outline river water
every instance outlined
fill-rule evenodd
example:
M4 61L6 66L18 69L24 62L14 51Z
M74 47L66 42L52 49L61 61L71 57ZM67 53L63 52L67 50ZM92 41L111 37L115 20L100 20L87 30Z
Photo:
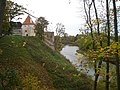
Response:
M76 54L77 52L75 51L79 50L79 47L77 46L71 46L67 45L65 46L64 46L60 52L63 56L64 56L74 65L75 65L76 68L80 71L88 75L92 76L93 79L94 75L94 71L93 68L91 68L87 67L88 64L87 63L85 59L87 59L81 54Z

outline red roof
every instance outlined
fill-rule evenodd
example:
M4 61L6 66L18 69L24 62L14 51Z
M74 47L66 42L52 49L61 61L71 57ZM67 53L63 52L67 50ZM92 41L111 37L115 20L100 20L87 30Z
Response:
M24 24L34 24L34 23L30 17L29 14L23 23Z

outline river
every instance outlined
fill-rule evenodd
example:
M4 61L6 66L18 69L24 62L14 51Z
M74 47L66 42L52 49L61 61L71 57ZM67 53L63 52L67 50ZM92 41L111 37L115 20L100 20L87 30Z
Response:
M79 47L77 46L71 46L67 45L65 46L64 46L60 52L63 56L64 56L74 65L75 65L78 70L88 75L92 76L93 79L94 75L94 71L93 68L88 68L87 65L88 65L85 59L85 56L81 55L83 54L78 54L76 55L77 52L75 51L79 50Z

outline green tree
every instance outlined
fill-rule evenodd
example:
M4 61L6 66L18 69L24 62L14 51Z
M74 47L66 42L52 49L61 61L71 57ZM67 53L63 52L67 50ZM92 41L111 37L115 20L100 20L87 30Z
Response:
M7 34L9 34L14 26L13 21L13 19L16 19L14 18L19 19L21 19L17 16L23 15L26 9L26 8L23 7L23 6L16 3L12 1L8 0L6 2L6 4L4 16L4 18L2 26L4 30L3 29L2 33Z
M35 28L36 34L38 37L39 35L42 41L44 38L44 30L46 29L47 31L47 25L49 24L47 20L43 17L39 17L36 22Z

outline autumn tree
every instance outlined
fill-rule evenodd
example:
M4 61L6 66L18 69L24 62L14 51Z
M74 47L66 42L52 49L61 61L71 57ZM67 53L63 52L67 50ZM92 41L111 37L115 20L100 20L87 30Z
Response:
M109 21L110 17L109 6L109 2L110 1L106 0L106 8L107 16L106 14L107 20L107 37L108 41L107 42L107 46L110 46L110 19ZM106 90L109 90L109 66L110 68L109 63L109 58L105 58L107 59L106 66L107 66L106 69Z
M109 90L109 60L107 57L107 61L106 58L104 58L99 60L98 61L99 57L98 59L99 54L97 57L96 53L96 51L97 53L100 48L103 48L102 41L100 33L100 24L99 26L100 22L99 24L100 18L99 20L98 15L95 1L97 0L83 0L84 4L84 8L86 16L86 22L90 29L91 33L91 37L93 38L93 42L94 42L95 42L95 43L93 43L93 53L94 51L95 56L91 56L96 60L94 60L95 64L94 62L95 74L95 76L94 89L95 90L97 89L97 82L99 75L99 70L96 69L100 69L102 64L102 61L105 59L107 64L105 65L107 65L106 69L107 67L106 72L106 90ZM109 11L108 0L106 0L106 4L107 16L107 21L106 26L107 24L107 28L108 32L107 30L107 35L106 35L108 39L107 44L107 46L110 46L110 31L109 16L110 16ZM95 14L95 18L96 18L93 23L91 20L92 18L90 17L91 13L91 9L90 6L91 8L93 4L93 6ZM93 27L96 23L97 27L97 30L98 35L94 34L96 35L93 35L93 32L96 32L96 31L93 31ZM99 45L98 47L98 44L95 44L97 42L99 42L100 47ZM86 7L86 6L88 6L87 10ZM97 37L95 36L99 36Z
M114 17L114 25L115 37L115 41L117 45L116 50L115 56L116 62L116 70L117 80L117 84L118 90L120 90L120 74L119 63L119 59L118 52L119 54L118 50L117 46L118 48L118 31L117 18L117 14L116 5L116 1L115 0L111 0L113 1L113 11L114 15L113 13Z
M96 19L95 20L95 21L97 25L97 31L98 37L97 37L99 41L100 45L101 48L102 46L102 41L100 37L101 37L100 34L100 22L98 21L100 21L98 16L98 12L96 7L96 3L95 0L92 0L93 5ZM98 89L97 88L97 81L99 76L99 72L98 74L96 69L98 68L101 68L102 62L102 61L101 59L98 63L98 67L97 64L96 59L95 61L95 67L94 65L95 69L95 77L94 86L94 90Z

